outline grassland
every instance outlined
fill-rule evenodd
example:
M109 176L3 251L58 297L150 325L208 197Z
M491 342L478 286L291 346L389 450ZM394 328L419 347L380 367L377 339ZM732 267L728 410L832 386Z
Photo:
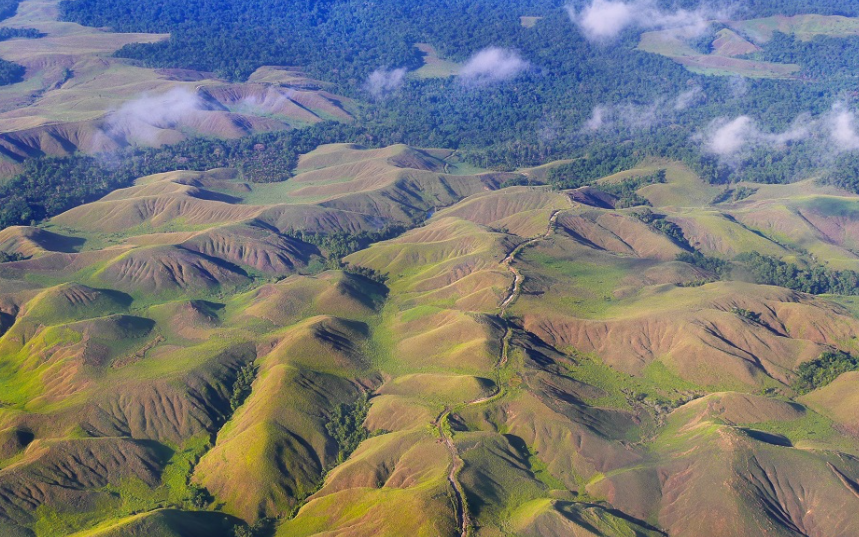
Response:
M421 78L447 78L455 75L459 72L460 64L445 60L439 57L435 47L428 43L419 43L415 45L424 55L424 65L414 72L414 76Z
M116 33L56 20L58 15L57 0L25 0L20 4L17 15L2 22L4 27L38 29L43 37L28 40L14 39L0 43L0 57L22 65L27 69L23 81L0 89L0 130L5 134L0 149L7 175L15 170L15 163L33 156L109 151L128 144L155 145L180 141L191 135L235 138L254 132L263 132L304 126L326 120L350 120L349 100L326 92L324 85L307 79L294 71L263 67L243 84L226 83L210 73L181 70L158 70L140 67L113 57L114 52L129 43L156 43L167 39L169 35ZM155 116L149 113L153 108L160 110Z
M813 523L835 535L851 532L857 499L848 484L859 478L851 405L855 372L797 399L791 387L796 367L830 349L855 350L856 310L850 298L814 296L717 275L675 258L691 248L727 260L752 249L790 260L839 255L849 267L856 197L814 185L765 186L744 200L711 203L718 193L678 163L649 161L589 188L666 168L666 183L642 187L638 193L685 234L686 245L639 217L642 207L615 209L584 194L535 186L499 187L508 174L462 169L450 174L449 151L396 146L373 150L332 144L302 156L294 179L275 185L248 185L233 171L160 173L36 227L11 228L0 234L0 251L25 258L0 264L0 489L0 534L70 535L230 535L266 525L277 535L464 535L606 534L611 535L742 535L768 528L812 527L804 512L825 513ZM383 223L404 225L407 231L344 257L342 266L328 258L327 242L302 239L376 230ZM778 517L766 506L784 505Z
M660 30L643 33L638 46L640 50L668 57L695 73L723 76L737 75L752 78L790 78L800 70L800 66L793 64L783 64L758 60L754 58L776 31L794 36L806 42L817 36L844 37L859 35L859 19L840 16L797 15L791 17L779 16L757 19L723 22L729 27L716 31L709 53L703 53L688 44L684 35L676 30Z

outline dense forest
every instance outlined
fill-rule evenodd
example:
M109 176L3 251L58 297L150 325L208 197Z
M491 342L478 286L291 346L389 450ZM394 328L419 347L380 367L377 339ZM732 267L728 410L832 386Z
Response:
M798 62L810 75L804 80L745 80L738 94L736 79L695 75L667 58L635 50L638 34L630 29L610 46L588 41L558 3L547 1L446 0L442 10L438 4L345 0L295 0L273 3L256 0L222 0L204 2L65 0L60 6L63 19L124 31L171 32L172 38L164 43L128 46L117 54L150 65L212 70L227 78L242 79L263 64L307 66L312 76L335 83L338 91L367 102L362 85L368 74L381 67L418 68L423 60L414 43L429 42L445 57L460 61L487 45L516 49L531 67L508 82L472 88L455 77L428 79L408 78L392 97L362 104L353 127L324 124L300 133L280 133L255 136L240 141L192 140L160 149L128 148L110 159L81 156L27 160L22 174L0 187L0 226L39 220L130 183L137 176L178 168L201 169L234 165L250 180L267 181L287 179L298 155L320 143L350 141L373 145L397 143L458 149L471 164L506 171L558 159L574 159L549 177L555 187L571 188L633 166L650 156L681 160L709 182L727 184L741 180L765 183L786 183L814 176L859 193L859 158L848 152L822 160L819 139L794 140L780 147L754 144L728 159L707 153L703 143L712 120L752 114L764 133L778 133L790 128L803 113L822 117L852 86L851 70L859 39L816 39L806 43L778 33L763 53L770 60ZM852 14L858 9L853 2L828 0L813 3L817 13ZM24 68L4 61L0 65L0 84L18 81ZM774 7L751 1L743 10L747 16L771 15ZM540 15L544 17L533 29L519 25L519 15ZM789 14L811 10L799 0L777 10ZM691 106L678 106L680 96L689 93L699 96ZM597 125L592 121L598 109L604 116ZM453 19L444 13L467 13ZM623 203L641 203L629 196Z
M264 134L228 141L194 138L178 144L156 148L131 147L112 155L75 155L67 157L49 157L26 160L21 174L0 185L0 228L13 225L28 224L60 213L68 209L97 199L115 189L130 186L134 179L146 175L180 169L200 171L220 167L233 167L239 170L245 179L252 182L269 182L287 179L297 163L299 155L310 151L321 144L343 141L371 143L370 139L359 129L341 123L325 122L307 129Z
M757 283L774 285L812 294L830 294L853 295L859 294L859 273L848 270L833 270L821 265L813 265L807 269L792 263L782 261L774 257L753 252L744 253L737 257L737 261L751 274Z
M25 67L0 58L0 86L12 84L21 81L25 71ZM0 41L6 40L18 37L32 38L38 37L42 34L36 30L30 29L0 28ZM20 0L0 0L0 21L7 19L15 15Z
M21 81L25 71L24 67L16 63L0 59L0 86L11 84Z
M0 41L3 41L15 38L29 38L31 39L40 37L44 35L36 29L28 28L22 28L0 27Z
M781 260L775 257L754 252L747 252L739 255L732 261L707 256L697 251L690 251L678 255L677 259L698 267L711 273L718 278L740 277L761 284L778 286L793 290L816 295L824 294L859 295L859 272L848 270L836 270L811 262L807 263L807 267Z
M794 390L801 394L805 394L815 389L830 383L843 373L859 369L859 359L843 351L830 351L824 353L817 359L800 364L797 370L797 377L793 384Z
M0 20L4 20L14 16L17 10L20 0L0 0Z

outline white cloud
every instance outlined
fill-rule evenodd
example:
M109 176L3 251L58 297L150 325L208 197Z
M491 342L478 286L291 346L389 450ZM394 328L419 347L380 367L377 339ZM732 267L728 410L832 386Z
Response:
M674 109L678 111L686 110L702 101L704 97L702 88L700 86L696 86L679 94L674 101Z
M482 85L513 79L524 71L529 68L529 63L520 57L516 51L494 47L489 47L478 52L471 57L459 71L459 75L462 81L469 84Z
M751 118L747 116L741 116L726 122L721 122L721 125L714 125L715 128L710 135L706 145L709 152L723 156L732 155L748 145L749 139L756 129Z
M399 68L390 70L382 69L378 69L369 75L364 87L374 99L382 99L389 96L401 88L404 83L407 72L406 68Z
M246 111L249 113L257 115L266 113L275 114L283 113L285 107L289 105L291 100L295 93L295 90L288 88L267 87L263 94L253 93L243 98L237 103L240 111Z
M706 6L702 6L694 10L679 9L671 11L659 8L653 0L593 0L579 12L569 4L566 9L572 21L580 27L586 38L595 41L607 41L615 38L628 28L653 29L683 29L686 36L698 35L707 29L710 21L725 16Z
M619 104L600 104L594 107L589 118L585 122L582 127L583 132L593 132L607 128L615 128L635 130L649 128L671 119L677 112L681 112L703 101L705 97L701 88L696 86L688 90L680 93L675 98L660 98L648 104L623 103Z
M796 117L789 128L782 132L771 133L762 131L755 120L745 115L730 119L723 118L713 121L699 138L703 143L704 151L729 160L748 151L763 147L780 149L793 142L808 141L815 143L817 155L821 158L829 158L840 152L859 151L859 116L844 103L840 102L833 105L830 111L817 117L813 117L808 114L802 114Z
M605 115L606 117L607 108L603 105L599 105L594 108L590 117L586 122L584 126L585 130L592 131L596 131L603 127L606 121Z
M817 129L817 123L806 115L799 116L788 130L778 133L769 133L762 131L751 117L743 115L731 120L723 119L716 120L711 124L705 137L705 148L707 152L723 157L730 157L747 150L758 148L763 146L777 148L789 143L804 140L812 137Z
M859 150L859 135L856 128L857 119L856 114L852 111L847 109L845 105L838 103L833 108L827 121L827 125L831 139L839 150L844 151L852 151Z
M137 99L127 102L108 116L106 123L108 135L112 137L123 137L127 140L147 144L156 144L161 130L173 128L188 120L199 111L207 109L206 103L195 93L185 88L178 87L160 95L144 95Z
M728 83L729 89L733 98L737 99L742 97L746 94L748 90L748 86L745 78L741 76L734 76L729 79Z

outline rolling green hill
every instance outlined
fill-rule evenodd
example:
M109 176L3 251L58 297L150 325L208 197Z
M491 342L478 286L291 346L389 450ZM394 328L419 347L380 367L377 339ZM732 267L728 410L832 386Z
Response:
M802 396L794 386L800 366L832 350L854 352L858 326L849 297L811 295L758 282L743 264L743 253L760 252L791 263L811 264L822 255L839 256L844 271L855 267L849 243L852 194L813 184L763 187L741 201L708 201L707 187L680 163L651 164L579 189L557 191L545 186L502 186L504 174L479 171L470 176L446 173L451 152L396 146L378 149L333 144L302 155L293 180L254 186L230 170L170 173L141 178L132 186L57 216L41 226L8 228L0 245L13 259L1 264L0 417L0 514L4 535L226 535L268 527L277 534L424 535L702 535L852 533L858 451L849 410L851 372ZM336 237L371 231L382 222L399 222L407 230L335 261ZM651 205L614 208L611 185L655 168L666 170L664 183L639 185L636 193Z

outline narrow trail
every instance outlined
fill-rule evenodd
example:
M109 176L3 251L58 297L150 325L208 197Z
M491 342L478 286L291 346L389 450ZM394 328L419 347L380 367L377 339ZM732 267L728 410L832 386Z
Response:
M458 474L464 465L464 462L460 456L458 450L451 437L448 433L445 426L449 418L451 412L450 408L445 408L435 421L435 425L445 446L450 454L452 461L448 475L448 480L454 492L456 517L460 527L461 533L461 537L468 537L471 526L471 521L466 502L464 490L458 479Z
M472 526L472 522L465 499L464 489L458 478L458 474L464 466L464 462L447 428L451 411L451 407L447 407L438 415L433 423L452 460L448 474L448 480L454 493L456 516L461 532L461 537L468 537ZM521 293L521 287L525 278L513 264L517 255L527 246L546 239L552 234L557 219L563 209L552 211L545 233L521 243L512 249L501 262L514 276L514 281L508 294L499 306L501 318L506 320L508 307L514 303ZM501 356L495 367L500 368L507 363L511 340L513 335L513 330L510 323L506 323L506 330L502 340ZM466 402L466 406L482 404L500 395L503 391L499 388L494 393Z
M521 294L522 284L525 278L519 270L513 264L517 255L526 247L537 242L547 239L552 233L558 217L563 210L555 210L552 213L548 222L546 232L542 235L533 238L513 248L501 262L514 276L514 280L509 293L500 304L500 315L502 319L507 319L507 310L518 298ZM507 323L506 330L502 340L502 347L501 354L497 367L503 367L508 361L509 350L513 332L512 327Z
M548 223L546 233L528 240L514 247L501 262L514 276L514 281L509 293L500 305L501 313L502 317L505 317L507 308L516 300L521 293L521 285L524 281L524 277L518 269L513 264L517 255L525 248L533 244L546 239L551 235L558 217L563 210L554 210L551 215Z

